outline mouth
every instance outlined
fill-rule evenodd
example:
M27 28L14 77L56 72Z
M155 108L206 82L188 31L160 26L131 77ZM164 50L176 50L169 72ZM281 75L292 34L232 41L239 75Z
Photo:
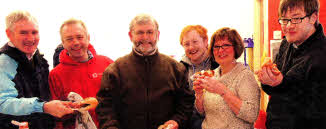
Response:
M30 47L35 45L35 43L33 42L26 42L22 44L25 46L26 46Z
M228 56L227 54L222 54L224 53L218 55L219 58L224 58Z
M199 50L196 50L188 52L188 54L193 55L197 53L198 51Z
M287 33L291 35L295 34L297 32L293 30L289 30Z
M81 50L81 48L73 48L70 50L77 51Z
M140 41L136 44L138 44L137 47L141 45L147 45L145 46L150 45L152 46L152 42L144 41Z

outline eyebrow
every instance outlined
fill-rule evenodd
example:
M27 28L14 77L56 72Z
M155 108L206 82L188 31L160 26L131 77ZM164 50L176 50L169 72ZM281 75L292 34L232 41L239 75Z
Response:
M73 36L68 36L64 37L65 39L69 38L73 38Z
M214 43L214 46L218 46L229 45L234 45L232 44L227 43L220 45L215 45Z
M296 16L301 15L297 13L291 16Z
M289 17L293 17L301 15L298 13L296 13L294 14ZM280 17L283 18L285 18L285 16Z

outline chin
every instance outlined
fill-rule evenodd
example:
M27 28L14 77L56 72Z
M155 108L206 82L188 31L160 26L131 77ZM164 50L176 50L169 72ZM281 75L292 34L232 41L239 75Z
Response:
M153 51L154 50L151 46L151 48L140 48L139 50L143 53L148 53Z
M27 54L32 54L36 51L34 50L24 50L23 52Z
M201 59L197 57L198 58L190 57L190 59L192 62L196 62L197 61Z
M295 41L290 39L290 40L287 39L288 44L289 43L293 43L297 41Z

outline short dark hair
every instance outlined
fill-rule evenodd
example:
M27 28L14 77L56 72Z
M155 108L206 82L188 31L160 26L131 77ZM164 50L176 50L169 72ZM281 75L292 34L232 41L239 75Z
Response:
M306 15L310 15L314 13L318 14L317 15L317 20L315 24L315 27L317 27L319 23L318 16L320 7L319 0L281 0L280 3L278 12L278 16L281 17L286 12L288 8L303 7L304 7L304 12L305 10Z
M240 57L244 50L244 44L242 39L238 32L234 29L232 29L228 27L224 27L219 29L215 32L213 34L211 37L209 48L209 52L211 57L214 57L213 50L214 45L216 41L227 39L228 41L232 43L234 51L235 51L235 59L238 59Z

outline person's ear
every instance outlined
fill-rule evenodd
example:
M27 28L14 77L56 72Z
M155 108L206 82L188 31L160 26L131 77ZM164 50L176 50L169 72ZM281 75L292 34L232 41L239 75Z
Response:
M317 22L318 18L318 14L319 13L315 12L310 16L310 20L309 18L311 24L315 24Z
M129 34L130 41L132 41L132 31L129 31L128 36Z
M208 50L208 39L204 39L203 41L205 45L205 46Z
M9 28L7 29L6 30L6 34L9 40L11 41L12 39L12 35L13 37L12 33L13 33Z
M159 41L160 31L158 29L157 34L157 41Z

